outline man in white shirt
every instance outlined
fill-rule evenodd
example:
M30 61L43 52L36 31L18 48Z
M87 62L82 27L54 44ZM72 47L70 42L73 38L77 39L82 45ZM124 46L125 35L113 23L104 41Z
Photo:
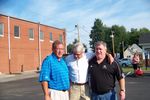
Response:
M66 60L69 71L70 81L71 85L70 90L70 100L90 100L89 93L88 81L87 77L88 69L88 61L96 54L92 53L85 53L85 49L83 45L84 44L78 43L76 43L73 48L73 54L70 55L66 57Z

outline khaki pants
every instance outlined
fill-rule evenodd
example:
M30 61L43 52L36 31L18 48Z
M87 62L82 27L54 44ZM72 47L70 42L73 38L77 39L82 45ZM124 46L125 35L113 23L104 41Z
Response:
M71 100L90 100L89 89L89 88L88 84L84 85L80 85L72 84L70 90L70 97L69 95L70 99Z
M51 92L49 92L51 96L51 100L69 100L69 96L68 91L61 91L52 89L48 90Z

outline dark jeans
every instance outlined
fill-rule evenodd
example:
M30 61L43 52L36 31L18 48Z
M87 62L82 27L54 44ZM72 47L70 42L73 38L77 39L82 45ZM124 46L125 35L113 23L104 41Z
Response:
M117 95L115 91L113 90L111 91L110 91L106 93L101 95L101 94L92 93L91 100L117 100Z
M138 66L138 64L131 64L133 65L133 69L136 70L137 70Z

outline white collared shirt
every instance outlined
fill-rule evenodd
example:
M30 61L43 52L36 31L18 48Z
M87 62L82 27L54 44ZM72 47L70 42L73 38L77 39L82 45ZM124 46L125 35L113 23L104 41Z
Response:
M79 59L75 59L73 54L70 55L66 57L67 67L68 65L70 79L72 82L79 83L86 83L87 81L88 66L88 61L96 54L92 53L84 53L82 57Z

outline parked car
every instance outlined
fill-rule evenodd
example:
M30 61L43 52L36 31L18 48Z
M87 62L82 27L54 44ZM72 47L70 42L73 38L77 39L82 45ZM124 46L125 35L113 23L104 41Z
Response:
M118 60L118 61L121 66L124 67L132 66L132 64L131 59L125 58L121 59Z

